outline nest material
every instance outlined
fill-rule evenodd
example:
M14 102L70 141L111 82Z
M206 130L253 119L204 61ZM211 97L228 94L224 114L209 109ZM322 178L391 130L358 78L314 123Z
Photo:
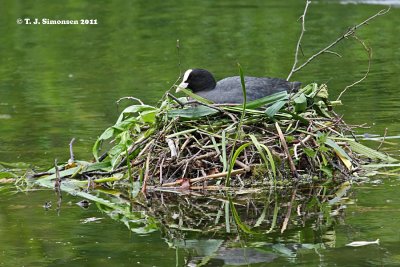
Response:
M121 115L116 124L105 131L94 147L96 154L102 142L114 136L113 146L98 160L109 160L113 168L118 170L129 162L130 167L126 173L130 178L143 180L143 191L148 186L179 186L185 188L210 188L221 185L220 179L225 179L225 185L252 186L298 181L307 182L316 181L323 182L337 178L346 179L358 165L358 160L345 141L345 133L352 133L352 128L331 110L331 104L327 99L327 89L325 85L319 86L312 84L293 94L283 92L249 103L245 106L221 106L209 104L206 100L190 95L196 99L188 103L182 99L170 98L166 95L158 108L141 104L128 107Z

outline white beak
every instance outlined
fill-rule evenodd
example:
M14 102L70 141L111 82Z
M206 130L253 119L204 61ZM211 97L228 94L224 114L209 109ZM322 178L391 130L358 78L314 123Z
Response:
M187 82L183 82L179 84L176 90L176 94L177 93L181 91L181 89L186 89L188 85L188 83Z
M182 81L178 86L176 90L176 93L180 92L182 88L185 89L187 88L189 83L187 81L189 76L192 71L192 69L188 69L184 74Z

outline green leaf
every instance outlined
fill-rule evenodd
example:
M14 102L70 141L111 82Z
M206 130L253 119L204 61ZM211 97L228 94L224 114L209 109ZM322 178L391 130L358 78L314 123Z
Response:
M286 99L285 101L279 101L268 107L265 111L266 115L271 118L272 118L277 114L275 113L279 112L282 108L287 102Z
M290 112L286 110L283 110L280 112L288 114L291 116L292 116L293 119L299 120L302 124L307 125L309 125L309 121L305 118L297 114Z
M30 165L26 163L22 162L11 163L5 162L0 162L0 165L11 168L25 169L29 168Z
M333 177L333 173L331 168L328 166L322 166L321 165L320 170L324 172L328 178L332 178Z
M325 144L329 146L334 149L336 153L338 153L342 156L346 158L351 162L352 160L348 154L338 145L331 139L328 138L325 142Z
M260 107L273 104L279 101L287 100L289 95L288 94L286 91L283 91L270 95L251 101L246 104L246 108L251 109L256 109Z
M135 114L142 111L151 110L155 110L156 108L152 106L146 105L133 105L124 109L121 113L116 123L117 124L118 124L124 120L124 115L127 114Z
M229 199L229 205L231 209L232 215L236 223L242 231L248 234L257 234L256 232L252 231L250 227L244 223L242 221L240 218L238 213L231 199Z
M175 109L168 111L168 117L173 118L178 117L190 119L198 119L206 116L213 115L219 112L218 110L205 106L204 106L198 105L200 106L191 107L183 109Z
M0 172L0 179L3 178L16 178L19 176L11 172Z
M297 98L298 97L302 94L309 95L312 93L317 91L318 87L319 86L315 83L312 83L302 88L297 92L294 94L293 99Z
M112 137L114 133L114 128L112 127L110 127L106 129L98 139L101 140L106 140Z
M306 110L307 106L307 99L304 93L302 93L297 97L293 99L295 103L295 111L298 113L304 112Z
M400 163L396 163L398 164L366 164L361 166L364 168L370 168L374 169L389 168L400 167Z
M200 96L196 94L195 94L189 90L188 90L184 88L180 88L180 91L184 93L190 97L202 103L208 104L212 104L213 102Z
M243 98L243 110L247 109L246 108L247 102L247 97L245 83L243 71L240 64L238 63L239 72L240 76L242 90Z
M227 181L229 181L230 180L231 172L232 171L235 164L235 162L238 157L243 150L251 144L252 143L246 143L242 145L237 149L236 149L231 159L229 169L228 167ZM227 182L228 184L230 183L228 182Z
M149 123L152 124L156 122L156 115L158 111L159 110L149 110L141 113L140 116L141 120L145 123Z
M380 152L370 148L366 146L361 144L354 141L348 141L348 143L353 151L357 153L361 154L371 159L372 159L378 160L377 159L390 163L395 162L399 161L398 160Z
M308 157L313 158L316 156L316 151L313 150L313 149L305 147L306 148L303 148L304 153L308 156Z
M327 118L331 118L331 115L328 113L327 108L324 102L323 101L319 101L316 103L314 103L313 107L318 114Z
M254 135L250 134L249 135L253 143L256 147L268 170L271 166L271 170L275 179L276 176L276 169L272 154L268 148L263 144L259 143L259 142ZM268 160L263 150L263 149L267 152L268 156Z
M317 92L316 96L323 99L328 99L329 95L328 93L328 89L326 84L321 84Z

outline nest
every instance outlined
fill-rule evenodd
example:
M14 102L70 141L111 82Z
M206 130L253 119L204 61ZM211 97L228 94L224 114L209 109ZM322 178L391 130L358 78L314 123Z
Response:
M330 102L326 85L311 84L294 93L281 92L243 105L215 105L185 90L192 100L182 98L178 99L167 93L157 107L141 104L127 107L121 114L116 124L105 131L98 139L93 150L97 161L109 161L114 172L123 172L129 179L142 181L142 190L164 187L178 187L188 189L211 189L226 186L252 187L256 186L333 181L341 182L349 177L359 166L359 157L352 152L351 146L355 141L347 136L351 135L354 127L346 124L342 119L332 111L332 105L337 103ZM97 155L102 143L111 138L113 147L107 148L101 157Z

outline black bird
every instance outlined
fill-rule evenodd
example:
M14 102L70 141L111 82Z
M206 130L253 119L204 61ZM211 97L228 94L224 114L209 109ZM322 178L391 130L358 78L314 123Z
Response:
M185 72L182 83L177 87L176 92L180 92L180 88L186 88L191 89L192 92L215 103L243 103L243 93L240 78L240 76L228 77L217 82L211 73L204 69L190 69ZM289 82L283 79L263 77L252 77L244 76L247 102L279 92L284 91L296 91L300 88L301 82Z

